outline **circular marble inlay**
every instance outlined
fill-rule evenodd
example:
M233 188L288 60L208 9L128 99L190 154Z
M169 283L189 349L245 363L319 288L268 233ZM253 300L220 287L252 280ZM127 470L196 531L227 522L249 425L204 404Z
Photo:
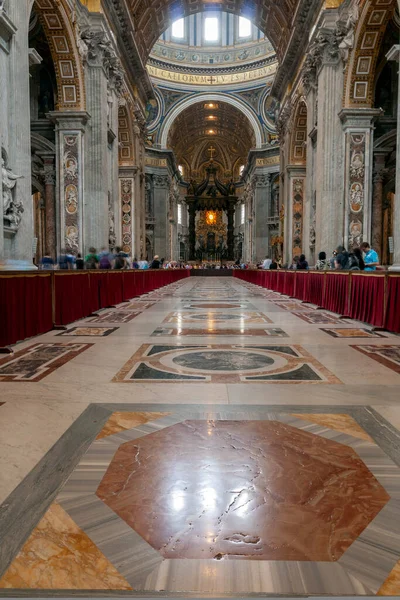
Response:
M97 491L97 496L166 559L242 559L285 561L337 561L389 501L389 496L352 448L278 421L224 421L188 420L122 444L117 450Z
M196 304L192 304L194 308L202 308L209 309L207 308L222 309L237 309L242 308L242 305L240 304L217 303L206 304L202 303L203 304Z
M193 352L186 354L181 354L173 359L174 364L195 370L208 371L247 371L266 367L274 364L274 359L266 354L259 354L250 352L232 351L227 350L211 351L203 351Z
M188 315L188 318L197 320L202 321L223 321L243 319L248 319L247 315L237 314L228 314L211 313L207 314L192 314Z

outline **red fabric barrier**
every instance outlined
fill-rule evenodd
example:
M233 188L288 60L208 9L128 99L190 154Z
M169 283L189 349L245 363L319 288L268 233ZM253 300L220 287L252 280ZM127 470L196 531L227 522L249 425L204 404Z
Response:
M285 283L285 271L276 271L276 291L282 294L284 293Z
M396 333L400 333L400 276L391 275L388 277L387 288L387 302L385 324L385 328Z
M48 331L52 329L52 283L51 274L18 275L0 276L0 346L5 346Z
M285 273L285 277L284 294L288 295L289 296L293 296L294 294L295 282L295 271L286 271Z
M60 325L65 325L69 323L83 318L98 308L98 296L96 284L90 280L90 275L87 272L66 274L54 273L55 312L55 324Z
M349 273L331 273L327 272L326 277L325 291L321 306L326 309L343 315L347 315L349 286L350 282L350 277Z
M385 274L379 275L372 275L366 276L353 273L351 279L350 300L347 315L354 319L379 327L383 327L384 315L385 279Z
M308 284L304 300L311 303L315 304L318 306L322 306L324 287L325 273L310 272L308 276Z
M296 282L295 285L294 297L299 300L306 301L307 293L308 293L309 273L306 271L297 271L295 277Z

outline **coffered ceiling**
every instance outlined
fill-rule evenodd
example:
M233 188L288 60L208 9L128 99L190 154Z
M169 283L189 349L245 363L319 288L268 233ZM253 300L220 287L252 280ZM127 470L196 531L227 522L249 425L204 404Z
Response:
M199 170L202 164L211 158L211 154L207 149L214 147L213 158L220 163L225 171L233 171L235 163L240 159L245 162L250 149L255 147L255 136L251 125L246 116L236 108L224 102L216 102L206 103L202 102L192 105L178 116L171 128L168 140L168 147L174 150L178 162L184 161L195 171Z

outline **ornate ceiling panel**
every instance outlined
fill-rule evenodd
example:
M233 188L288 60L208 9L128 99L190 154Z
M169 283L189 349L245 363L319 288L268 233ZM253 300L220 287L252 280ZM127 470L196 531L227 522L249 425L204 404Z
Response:
M218 9L245 16L250 19L267 35L276 50L278 59L283 57L289 41L292 21L301 0L250 0L246 2L240 0L125 0L130 10L135 30L135 37L139 52L145 63L152 48L162 33L178 18L205 10Z
M208 152L208 147L214 147L213 157L222 165L226 171L232 171L235 163L241 157L245 162L249 150L255 146L255 137L253 129L246 116L236 108L226 103L212 103L203 103L193 105L181 113L176 119L171 129L168 140L168 147L173 149L177 157L178 162L185 161L195 172L205 162L209 160L212 154Z

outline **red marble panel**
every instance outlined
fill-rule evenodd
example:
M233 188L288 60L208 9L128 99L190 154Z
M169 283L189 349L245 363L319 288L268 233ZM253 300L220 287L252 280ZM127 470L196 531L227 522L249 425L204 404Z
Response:
M245 559L315 561L336 561L387 503L389 496L355 452L349 447L276 421L187 421L124 444L117 451L97 491L97 495L165 558Z

